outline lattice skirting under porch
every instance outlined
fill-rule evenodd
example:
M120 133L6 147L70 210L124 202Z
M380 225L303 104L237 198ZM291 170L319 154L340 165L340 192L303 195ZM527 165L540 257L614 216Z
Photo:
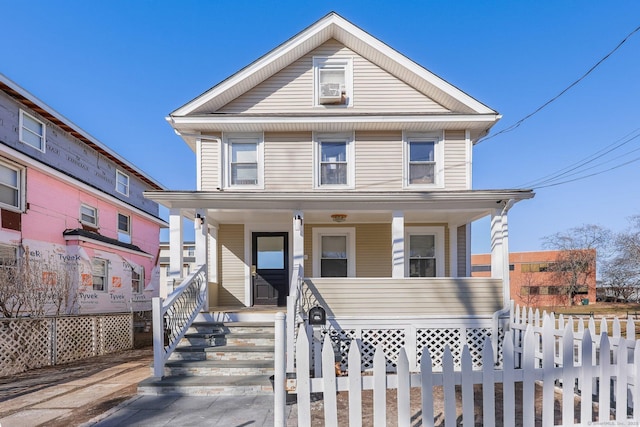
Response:
M407 350L411 366L418 368L424 347L428 348L433 362L433 370L439 370L442 366L442 358L446 345L451 349L455 365L459 367L464 346L468 346L474 367L479 368L483 365L481 353L486 339L492 337L491 319L473 319L473 321L421 321L411 325L385 324L379 320L369 327L352 325L347 322L332 322L329 327L314 330L315 343L311 350L312 359L327 335L331 338L336 356L336 362L340 361L340 366L343 371L348 370L348 355L351 342L355 339L360 348L362 369L372 369L375 350L379 345L385 353L388 372L395 372L399 351L403 347ZM504 334L505 327L501 326L498 329L498 344L500 349ZM497 361L501 362L501 353Z
M132 315L127 313L114 315L97 315L62 317L51 317L39 319L20 318L16 319L0 319L0 376L6 376L32 369L59 364L133 348L133 324Z

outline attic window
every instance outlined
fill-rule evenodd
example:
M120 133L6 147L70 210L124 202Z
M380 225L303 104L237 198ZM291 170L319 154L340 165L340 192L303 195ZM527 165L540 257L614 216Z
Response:
M314 65L315 97L316 105L321 106L351 106L352 70L352 62L351 58L340 58L314 57Z

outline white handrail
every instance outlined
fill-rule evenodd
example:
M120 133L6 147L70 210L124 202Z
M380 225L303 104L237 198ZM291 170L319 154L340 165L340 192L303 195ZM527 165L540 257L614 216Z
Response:
M153 320L154 370L154 377L162 377L164 373L164 365L206 302L207 284L206 265L201 265L185 279L183 283L172 292L166 300L159 297L152 298Z

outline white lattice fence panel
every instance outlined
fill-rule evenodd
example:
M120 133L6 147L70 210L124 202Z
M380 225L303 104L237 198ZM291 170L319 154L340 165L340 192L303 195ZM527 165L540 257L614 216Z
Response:
M340 359L340 367L342 371L346 371L348 368L348 354L351 343L352 340L357 338L357 331L352 329L346 330L329 329L329 330L324 331L323 341L328 334L333 343L334 352L336 353L336 360Z
M133 332L132 317L129 315L115 315L113 316L103 316L99 318L99 326L98 330L99 342L99 354L106 354L132 348L133 346Z
M400 349L405 346L406 336L406 332L404 328L399 329L380 329L362 330L362 337L361 349L362 359L362 367L366 369L373 368L373 359L376 347L380 344L386 356L386 365L387 371L395 371L396 366Z
M56 341L55 346L56 352L55 363L65 363L98 355L97 340L97 317L82 317L65 317L56 319Z
M469 348L472 361L474 367L482 367L482 349L486 339L492 337L492 328L468 328L466 331L466 341ZM498 328L498 365L502 366L502 343L504 339L504 332L502 328Z
M52 361L49 342L51 341L51 319L8 319L0 321L0 376L7 376L33 369L51 365Z
M460 342L460 328L426 328L424 329L417 329L416 334L416 347L417 363L418 365L423 353L424 347L428 347L434 368L442 368L442 357L446 346L448 345L454 358L454 363L459 366L460 362L462 346Z

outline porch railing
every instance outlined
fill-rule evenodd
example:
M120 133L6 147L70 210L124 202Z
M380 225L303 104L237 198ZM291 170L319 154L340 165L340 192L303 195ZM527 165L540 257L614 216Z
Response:
M153 317L154 377L162 377L164 373L164 366L166 362L206 302L207 282L206 265L201 265L192 273L165 299L158 297L153 298Z

